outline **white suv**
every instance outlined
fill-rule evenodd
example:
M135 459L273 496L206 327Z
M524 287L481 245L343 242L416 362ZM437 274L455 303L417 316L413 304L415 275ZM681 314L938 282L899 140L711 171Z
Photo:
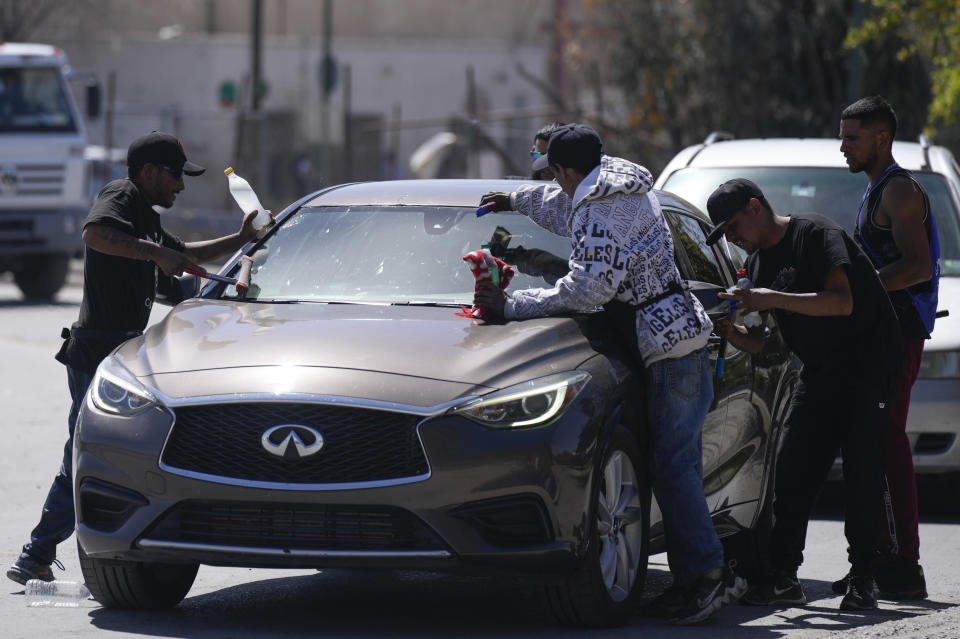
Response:
M939 316L931 339L926 343L918 380L913 388L907 427L917 473L939 474L960 472L960 168L951 152L921 136L919 143L893 142L893 156L901 166L912 171L929 194L938 229L941 254L941 275L939 295ZM834 220L851 234L867 181L866 175L849 173L838 139L734 139L729 134L714 132L703 143L686 148L675 156L656 180L655 187L671 191L705 211L707 198L720 183L738 176L754 181L762 190L776 213L820 213ZM745 257L738 247L727 243L730 254Z

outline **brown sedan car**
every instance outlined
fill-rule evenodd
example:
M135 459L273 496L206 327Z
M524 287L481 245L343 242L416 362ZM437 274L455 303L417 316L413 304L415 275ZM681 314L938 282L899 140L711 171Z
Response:
M552 234L517 213L474 215L482 192L515 189L518 182L439 180L357 184L328 188L290 206L267 236L244 250L254 259L249 291L212 281L140 337L121 345L99 368L77 426L74 463L78 542L85 578L96 599L109 608L173 607L187 594L200 564L256 567L371 567L490 572L529 577L543 592L555 616L567 623L601 626L620 623L633 614L644 583L648 554L663 549L662 528L649 486L639 377L622 355L602 311L490 325L455 314L472 300L473 278L461 256L487 242L519 271L510 289L550 285L565 272L570 239ZM726 347L725 364L703 432L705 491L719 531L726 539L741 539L762 520L776 447L798 370L769 319L767 349L755 357ZM728 311L715 294L733 283L736 265L721 248L704 245L709 220L685 202L662 192L662 205L672 228L681 272L715 317ZM237 276L239 254L220 274Z

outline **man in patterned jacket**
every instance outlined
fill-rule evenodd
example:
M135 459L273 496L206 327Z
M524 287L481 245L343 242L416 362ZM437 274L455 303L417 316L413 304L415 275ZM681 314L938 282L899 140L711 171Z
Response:
M486 318L513 320L592 310L599 306L628 321L624 333L645 369L648 426L653 454L654 493L662 512L673 585L653 603L652 610L681 624L703 621L724 604L740 598L747 584L723 565L723 550L710 518L702 486L701 428L712 399L712 379L706 347L712 324L698 300L684 291L675 262L672 237L656 197L651 191L652 177L646 168L623 159L602 155L602 142L595 131L582 123L560 126L550 137L546 154L534 163L533 170L550 167L560 188L552 185L523 186L513 193L487 193L480 202L495 211L516 210L552 232L570 237L572 246L568 273L551 288L518 290L508 295L493 285L477 289L474 304L487 310Z

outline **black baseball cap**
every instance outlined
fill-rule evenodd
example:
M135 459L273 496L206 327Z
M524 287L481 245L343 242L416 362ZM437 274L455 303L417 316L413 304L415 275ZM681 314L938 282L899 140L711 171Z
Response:
M587 125L574 123L558 127L551 135L549 139L546 153L533 162L532 171L539 171L551 166L560 165L568 167L576 164L574 159L578 158L595 156L598 162L602 151L602 142L596 131Z
M173 169L182 169L183 173L190 176L197 176L204 173L205 168L187 160L183 147L179 140L171 135L157 131L152 132L138 138L132 142L128 149L127 156L127 167L138 168L148 163Z
M753 182L744 178L735 178L721 184L709 197L707 201L707 207L709 215L715 227L707 238L706 243L711 245L717 242L724 233L723 227L730 218L746 206L752 198L758 199L766 208L770 208L760 188Z

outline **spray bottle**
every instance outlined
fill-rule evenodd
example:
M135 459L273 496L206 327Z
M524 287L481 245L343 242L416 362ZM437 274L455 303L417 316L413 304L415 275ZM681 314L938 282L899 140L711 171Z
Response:
M484 243L481 247L485 263L488 269L491 281L496 287L500 288L500 275L497 263L490 250L490 244Z

